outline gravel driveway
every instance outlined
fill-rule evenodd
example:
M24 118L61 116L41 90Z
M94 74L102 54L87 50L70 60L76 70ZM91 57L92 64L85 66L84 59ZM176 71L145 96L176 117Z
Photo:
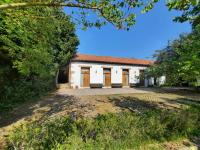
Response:
M88 95L103 95L118 94L141 93L150 93L154 91L153 89L149 88L109 88L93 89L88 88L82 89L66 89L62 88L64 89L59 89L57 93L57 94L64 95L73 95L77 96Z

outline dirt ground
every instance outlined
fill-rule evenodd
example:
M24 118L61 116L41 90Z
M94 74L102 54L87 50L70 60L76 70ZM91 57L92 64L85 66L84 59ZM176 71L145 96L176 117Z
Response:
M125 87L123 88L90 88L74 89L68 89L62 88L58 90L57 91L58 94L63 95L67 95L71 94L69 95L79 96L98 95L105 95L120 94L137 93L150 93L154 91L158 91L160 89L148 88L133 88Z
M128 109L134 111L141 111L144 109L155 108L157 107L165 109L180 109L180 106L185 105L189 103L196 103L200 104L200 93L194 93L183 91L178 91L158 90L154 90L150 92L125 94L101 95L76 95L78 96L71 95L61 94L57 92L52 93L38 101L32 102L28 102L15 109L11 112L6 113L0 115L0 150L1 148L1 144L3 148L3 141L8 135L12 128L21 124L25 122L41 120L47 118L64 116L68 115L73 112L76 112L78 116L83 117L94 117L99 114L111 113L115 113L125 109ZM188 141L184 141L186 144L191 143ZM170 147L167 143L165 147ZM177 145L173 147L178 147Z

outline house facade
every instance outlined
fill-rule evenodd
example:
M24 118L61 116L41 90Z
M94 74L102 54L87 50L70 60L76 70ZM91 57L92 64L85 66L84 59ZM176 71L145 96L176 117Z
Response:
M121 58L106 56L99 56L89 55L77 54L71 61L69 65L69 72L68 70L69 78L69 83L71 88L99 88L130 87L137 86L137 85L146 87L152 85L154 81L153 78L149 79L143 78L139 79L139 75L144 73L144 70L152 64L153 64L153 61L139 59L125 58Z

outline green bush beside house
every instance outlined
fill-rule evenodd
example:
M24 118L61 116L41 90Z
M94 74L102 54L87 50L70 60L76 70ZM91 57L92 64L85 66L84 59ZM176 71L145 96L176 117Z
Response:
M0 113L11 110L16 106L28 100L35 99L51 90L55 87L55 78L57 70L63 67L75 53L78 45L79 41L75 33L75 25L70 21L70 17L65 14L61 8L37 7L31 7L33 8L28 8L12 10L8 9L0 12Z

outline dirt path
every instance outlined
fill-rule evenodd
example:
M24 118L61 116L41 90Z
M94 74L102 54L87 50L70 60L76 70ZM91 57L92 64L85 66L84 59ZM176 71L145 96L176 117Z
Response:
M148 88L130 88L126 87L128 88L97 88L89 89L91 88L77 89L60 89L56 92L59 94L64 95L68 95L70 93L71 95L78 96L82 96L95 95L93 96L98 95L105 95L120 94L143 93L151 93L155 91L157 91L160 89Z
M159 107L165 109L179 109L181 105L184 105L188 103L200 103L200 94L181 92L167 93L163 91L139 93L126 94L110 95L89 95L81 96L83 95L75 96L69 95L56 92L44 97L40 100L35 102L28 102L13 110L13 111L0 116L0 145L3 145L3 140L8 134L13 127L17 126L22 123L26 122L35 121L47 118L65 116L73 112L76 112L78 116L89 117L94 117L98 114L104 114L109 112L113 113L118 112L125 109L130 109L140 111L143 109L147 109L150 107Z

